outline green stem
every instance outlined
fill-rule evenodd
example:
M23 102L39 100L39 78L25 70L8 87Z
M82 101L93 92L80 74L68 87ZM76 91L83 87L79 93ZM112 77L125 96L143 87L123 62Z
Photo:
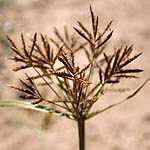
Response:
M79 142L79 150L85 150L85 122L82 118L82 120L78 120L78 128Z

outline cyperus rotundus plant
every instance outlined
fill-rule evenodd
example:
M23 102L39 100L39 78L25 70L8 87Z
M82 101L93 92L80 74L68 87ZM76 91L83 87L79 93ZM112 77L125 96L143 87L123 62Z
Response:
M125 98L102 109L91 112L91 108L98 100L102 99L103 94L105 94L105 90L114 85L120 83L121 79L132 79L137 78L136 74L142 72L143 70L136 68L130 68L127 66L141 55L141 52L132 56L133 46L128 46L117 48L114 50L112 54L106 54L105 50L106 50L108 42L112 36L113 32L110 27L112 23L111 20L102 32L99 28L99 18L94 13L90 5L90 11L92 23L92 31L88 30L79 20L78 22L79 28L74 27L74 29L77 34L70 34L65 26L64 29L64 38L56 28L54 28L54 32L58 39L58 41L54 39L50 38L46 35L41 34L40 38L42 45L38 42L36 33L30 37L31 45L28 45L23 34L21 34L21 40L22 44L21 47L16 46L13 40L8 36L7 37L11 45L11 49L16 55L8 59L10 59L18 63L20 65L13 69L14 72L31 68L35 71L36 75L32 75L30 72L26 71L26 80L19 79L23 87L15 86L9 86L21 92L20 97L27 101L18 101L14 100L10 101L1 101L0 106L16 106L28 108L65 117L72 120L76 121L78 126L79 140L79 150L85 150L85 121L111 108L128 100L137 94L144 85L148 82L149 78L138 88L131 94ZM76 54L81 52L79 51L84 51L85 60L88 62L87 65L81 68L76 62ZM42 95L39 86L43 85L47 87L51 91L49 97L46 95ZM55 106L55 108L50 108L51 104ZM52 92L55 96L51 97Z

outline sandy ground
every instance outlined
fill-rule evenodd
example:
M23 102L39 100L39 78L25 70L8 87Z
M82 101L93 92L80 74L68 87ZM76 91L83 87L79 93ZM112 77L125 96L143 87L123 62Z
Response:
M149 47L150 41L150 1L148 0L140 1L142 0L105 0L101 1L95 0L87 0L83 1L79 0L65 0L61 1L57 0L15 0L4 8L0 10L0 24L4 26L4 31L0 31L2 35L8 34L18 41L20 37L20 33L28 33L33 34L34 32L41 33L46 33L51 36L54 25L60 29L66 24L71 30L72 26L77 26L77 20L82 20L88 27L90 18L89 11L89 3L93 6L95 12L99 17L103 28L110 20L113 20L112 28L115 29L114 35L111 41L112 48L117 46L134 44L135 52L143 52L143 54L134 65L140 67L146 71L140 75L140 79L126 84L126 86L133 90L145 80L150 75L149 61L150 51ZM148 83L137 96L136 96L130 101L106 112L88 121L86 125L86 150L150 150L150 106L149 95L150 97L149 87L150 83ZM41 123L41 121L37 119L43 114L35 114L32 112L26 112L19 109L7 108L0 108L1 115L0 124L0 150L78 150L77 129L76 123L67 119L58 117L52 117L49 128L46 132L39 127ZM7 61L5 58L11 55L10 51L1 44L0 47L0 67L1 71L0 78L0 98L3 99L15 98L16 94L6 86L9 83L16 83L17 76L24 76L20 73L15 74L10 71L10 69L14 64ZM124 97L128 92L122 94L118 93L109 93L102 99L106 104L113 100L117 100ZM102 107L101 102L98 107Z

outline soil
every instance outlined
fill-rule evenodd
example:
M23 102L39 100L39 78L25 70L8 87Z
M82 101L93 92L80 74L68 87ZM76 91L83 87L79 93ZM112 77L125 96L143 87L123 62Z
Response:
M80 20L87 26L89 26L90 19L89 4L91 4L95 13L99 16L99 20L102 28L111 20L113 20L112 28L114 29L114 34L111 40L111 48L133 44L135 49L134 53L142 52L142 55L132 66L143 68L144 72L140 74L138 79L131 81L123 82L123 87L125 86L131 90L123 93L111 92L105 95L96 107L98 108L125 97L139 86L150 75L149 60L150 52L149 48L150 42L150 1L148 0L140 1L142 0L114 0L105 0L101 1L95 0L87 0L83 1L79 0L74 1L72 0L20 0L5 0L9 2L2 7L0 7L0 39L2 38L4 42L0 42L0 87L1 85L0 96L1 99L13 99L17 97L17 93L7 87L7 84L18 84L18 78L20 78L24 75L21 73L13 73L10 70L15 64L5 58L13 55L2 37L8 34L18 43L20 39L20 33L30 33L31 35L37 32L38 34L43 33L53 36L52 30L54 26L61 30L65 24L68 28L73 31L72 26L77 26L77 21ZM150 150L150 102L148 97L150 96L149 88L150 82L136 96L129 101L89 120L86 123L86 150ZM0 108L1 115L0 124L0 150L64 150L78 150L78 138L76 122L57 116L50 117L50 123L47 130L41 128L42 124L41 119L44 119L44 115L40 113L36 113L19 109L11 108Z

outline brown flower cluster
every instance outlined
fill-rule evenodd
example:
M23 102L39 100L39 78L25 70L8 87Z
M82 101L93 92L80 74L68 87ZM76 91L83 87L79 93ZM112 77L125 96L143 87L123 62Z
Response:
M109 84L115 84L119 83L122 78L138 78L134 75L142 71L141 69L134 69L128 68L128 65L141 55L141 53L132 56L133 46L128 46L115 49L112 55L104 53L108 42L112 36L113 32L110 27L112 23L112 21L109 22L104 31L100 31L99 26L99 19L94 13L91 7L90 8L91 17L92 23L92 31L86 28L82 23L78 21L79 28L74 28L77 34L70 34L65 26L64 29L64 38L60 33L57 28L54 28L54 32L58 40L54 40L46 35L40 34L40 40L42 41L42 45L38 43L36 32L31 39L32 44L28 46L23 34L21 34L21 38L22 46L18 48L11 38L8 35L7 37L11 44L11 48L15 55L9 59L19 62L19 66L13 69L13 71L19 71L25 69L31 68L37 73L36 77L26 72L27 81L20 80L22 87L14 86L10 86L22 92L20 97L27 100L31 101L31 103L35 105L41 103L49 103L55 105L56 107L55 113L59 112L58 113L67 117L74 120L87 119L109 108L114 106L114 104L102 110L91 113L90 110L94 103L99 100L100 95L103 94L105 86ZM48 87L57 97L55 100L46 98L42 95L36 82L39 78L43 81L43 85ZM82 68L76 64L75 58L75 54L81 52L79 51L84 51L86 59L88 60L88 64ZM97 83L93 82L93 77L94 79L97 74L99 79ZM141 87L131 95L125 99L128 99L135 95ZM58 68L55 67L59 61L60 64ZM58 90L61 90L63 94L59 94ZM58 85L58 88L53 88ZM57 109L61 108L60 111ZM54 48L51 46L54 45Z

